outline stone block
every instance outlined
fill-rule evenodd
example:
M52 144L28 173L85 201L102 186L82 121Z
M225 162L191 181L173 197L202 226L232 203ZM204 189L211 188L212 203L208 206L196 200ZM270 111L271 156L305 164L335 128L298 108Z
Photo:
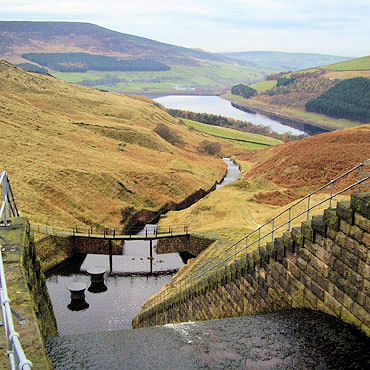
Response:
M342 249L342 254L340 258L349 268L356 270L358 269L360 259L356 256L350 252L344 249Z
M353 315L357 317L361 322L367 326L370 326L370 315L369 311L365 310L362 306L355 302L354 302L352 310Z
M326 209L325 211L324 209L323 221L327 227L331 229L331 230L338 231L339 227L339 219L336 213L336 209Z
M339 218L346 221L347 222L352 225L353 225L354 217L354 212L350 205L350 202L344 201L342 201L337 203L336 213Z
M340 274L344 279L347 279L349 274L349 269L347 265L343 263L340 259L336 259L334 265L334 270Z
M359 213L363 216L368 219L370 219L370 193L354 193L356 194L352 194L351 199L350 205L353 211L355 211Z
M355 288L358 290L361 290L363 285L363 277L357 273L351 270L350 269L348 279L350 284Z
M364 279L370 280L370 265L367 263L360 260L359 263L357 271Z
M294 243L292 238L291 233L290 231L285 231L282 236L283 243L285 247L289 252L294 253Z
M370 233L366 232L365 232L363 236L363 243L364 247L366 247L369 252L370 248Z
M282 261L285 256L284 250L284 246L283 241L281 237L274 239L274 247L275 253L276 251L275 257L277 261Z
M311 222L312 229L317 233L325 237L326 235L326 224L324 223L323 216L313 216Z
M328 307L330 310L334 312L337 317L340 317L342 306L340 302L339 302L333 297L326 292L325 293L324 298L324 302Z
M303 221L301 225L302 232L303 238L312 241L314 241L314 232L311 225L311 221L307 220L309 221Z
M327 304L322 301L323 300L318 299L317 304L317 309L320 311L327 313L329 315L336 317L336 316L335 312L330 309Z
M308 289L306 289L305 292L305 299L308 303L309 301L309 308L316 309L317 307L317 303L318 299L316 295L315 295Z
M328 228L327 231L327 237L333 240L335 240L337 231L334 230L330 228Z
M293 240L295 244L295 247L301 247L303 243L303 236L302 231L300 227L293 227L291 231L291 235Z
M361 243L363 242L364 232L362 229L355 225L351 225L346 222L342 220L341 221L340 226L340 230L344 233L348 235L352 238L356 240L357 242Z
M320 287L315 282L311 281L311 290L313 294L321 300L323 301L324 299L324 290Z
M363 216L357 212L355 212L354 217L354 224L360 228L368 233L370 233L370 219L368 219Z

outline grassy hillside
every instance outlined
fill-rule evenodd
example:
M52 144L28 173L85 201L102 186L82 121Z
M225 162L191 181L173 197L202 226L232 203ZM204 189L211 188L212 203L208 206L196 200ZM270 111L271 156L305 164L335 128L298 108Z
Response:
M336 63L322 67L321 68L323 69L339 71L366 71L370 70L370 56L364 56L366 57L358 58L342 62Z
M249 52L238 52L222 53L222 55L258 65L274 67L281 70L291 70L295 71L308 68L319 66L326 64L338 62L349 59L349 57L345 57L329 55L308 53L274 52L276 51L253 51Z
M160 224L164 226L176 222L187 224L200 235L220 240L216 249L238 239L263 224L299 199L370 157L370 125L364 125L359 127L318 135L295 142L285 143L253 153L239 155L235 158L241 166L243 175L241 179L216 191L189 208L178 212L171 212L161 219ZM340 182L339 186L347 186L358 179L358 172ZM323 199L324 194L319 194L313 197L312 203ZM329 205L325 203L313 213L319 213ZM345 195L338 199L347 199ZM335 186L334 191L340 189Z
M147 93L205 93L209 92L214 93L219 93L224 91L239 81L243 81L249 83L263 79L265 75L270 72L256 68L220 63L213 63L212 65L198 66L187 66L170 64L171 70L159 72L100 72L90 71L86 73L64 73L53 71L49 71L52 75L65 81L76 83L81 85L90 86L111 91L122 92Z
M227 62L227 58L219 55L163 43L145 38L113 31L93 24L77 22L34 22L18 21L12 22L0 21L0 58L5 58L9 61L15 63L24 62L21 54L32 52L40 53L57 52L65 53L72 52L87 52L91 54L107 55L125 58L148 58L167 63L185 65L200 65L200 61L207 62L213 61Z
M245 132L223 127L214 126L186 119L182 119L188 128L199 132L205 134L209 137L215 138L223 143L223 155L228 156L245 151L253 151L265 148L265 147L280 144L279 140L256 134Z
M62 82L52 77L26 72L2 60L0 64L0 143L3 153L0 160L0 169L8 171L21 214L30 217L31 221L58 226L71 226L77 224L100 224L116 226L122 221L121 210L127 208L157 210L170 201L178 202L199 188L207 189L224 174L225 164L218 158L198 154L197 147L204 137L189 130L148 99L103 92ZM172 133L181 138L181 142L173 146L153 131L159 123L166 125Z
M173 93L186 91L192 93L219 93L226 90L239 81L246 83L252 83L263 79L266 74L271 73L280 69L252 65L217 54L172 45L132 35L116 32L92 24L72 22L0 22L0 57L12 63L30 63L22 55L29 53L64 53L53 65L49 63L49 73L63 80L110 91L131 92ZM72 52L74 59L78 53L91 53L93 60L103 56L118 58L130 64L133 59L144 61L150 60L152 66L159 62L169 66L170 71L150 72L112 72L111 66L101 72L95 72L91 69L84 73L77 73L77 69L85 69L89 67L83 59L67 63L63 61L67 56L71 59ZM62 68L69 69L75 73L66 73L56 72ZM38 54L38 59L34 61L34 65L41 58Z
M342 80L358 77L370 78L370 56L358 58L347 61L299 71L281 76L276 80L268 80L260 83L249 85L257 90L259 94L249 99L244 99L233 95L229 93L225 97L230 100L246 106L248 108L253 110L269 112L277 116L281 116L290 120L299 119L314 124L335 128L352 127L357 125L359 121L341 118L331 118L323 114L315 113L306 111L306 104L325 93Z

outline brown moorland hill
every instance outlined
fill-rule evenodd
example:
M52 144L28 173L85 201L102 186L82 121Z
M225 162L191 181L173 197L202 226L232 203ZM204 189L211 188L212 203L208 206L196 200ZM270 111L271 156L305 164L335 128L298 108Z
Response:
M49 76L26 72L4 61L0 61L0 145L2 154L0 158L0 170L6 170L9 174L21 214L30 217L31 221L58 226L97 224L116 227L122 221L122 210L131 207L131 213L141 209L156 211L169 202L179 202L200 188L209 189L223 174L226 166L219 158L198 154L197 148L204 137L189 130L148 99L104 92L63 82ZM172 136L179 139L172 144L156 133L155 128L160 124L167 126Z
M370 125L363 125L357 127L314 136L295 142L286 143L254 154L245 159L253 161L257 164L244 176L248 181L258 177L262 177L287 190L283 193L277 192L269 192L256 194L256 200L260 202L277 205L283 205L317 188L326 183L365 160L370 158ZM358 179L358 173L353 173L340 181L337 186L347 186Z

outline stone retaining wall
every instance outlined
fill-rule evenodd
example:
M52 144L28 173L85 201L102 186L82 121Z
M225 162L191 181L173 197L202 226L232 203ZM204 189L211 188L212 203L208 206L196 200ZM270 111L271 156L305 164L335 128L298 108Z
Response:
M275 311L287 308L308 308L325 312L357 327L370 336L370 193L354 194L349 202L338 202L337 209L327 209L322 216L313 217L311 221L303 222L301 227L284 233L283 238L278 238L232 264L220 270L212 272L210 276L183 290L179 293L138 314L133 321L133 328L196 320L204 320Z
M186 236L167 239L159 239L156 246L156 252L159 254L187 252L194 256L196 256L211 245L215 241L208 239L199 237L192 235L188 235Z
M12 220L11 227L0 227L1 245L6 249L3 253L4 270L7 283L9 297L11 301L11 307L18 315L13 314L13 319L16 331L20 334L20 340L26 355L33 363L33 369L49 369L53 368L52 364L47 358L44 346L43 336L53 336L57 335L55 319L51 302L47 289L45 276L41 270L40 262L37 256L33 239L30 235L30 227L27 218L19 217ZM3 353L0 357L0 368L8 368L8 361L6 355L6 346L2 328L0 338L0 348ZM20 324L17 315L25 319L25 324Z

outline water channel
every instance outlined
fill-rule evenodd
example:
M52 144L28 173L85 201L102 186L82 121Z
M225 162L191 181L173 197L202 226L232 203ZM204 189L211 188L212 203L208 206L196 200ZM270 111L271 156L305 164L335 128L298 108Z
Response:
M253 123L255 125L267 126L271 128L271 130L280 133L285 133L289 132L296 135L306 134L304 132L285 125L276 120L270 118L258 113L251 113L240 110L232 106L231 102L228 101L217 96L200 96L178 95L168 95L170 96L165 96L154 98L154 100L169 109L174 109L219 115Z
M105 275L105 284L108 288L105 292L97 293L86 292L86 300L89 305L87 309L79 311L71 311L66 307L70 302L70 296L67 286L76 281L85 282L88 286L90 282L90 277L80 271L95 266L108 266L108 256L98 255L88 255L68 261L48 275L47 284L50 297L52 302L57 323L59 336L81 334L93 332L102 332L132 328L131 320L140 310L143 303L151 296L160 291L163 285L171 280L173 274L164 274L153 276L146 276L135 274L129 276ZM137 272L141 273L150 271L149 250L149 241L125 241L122 258L126 259ZM153 249L153 271L174 270L182 266L183 262L177 253L162 255L157 255ZM224 158L227 168L227 172L222 182L217 185L217 189L236 180L240 177L240 170L230 158ZM154 225L146 225L150 230ZM157 243L153 242L153 246Z

